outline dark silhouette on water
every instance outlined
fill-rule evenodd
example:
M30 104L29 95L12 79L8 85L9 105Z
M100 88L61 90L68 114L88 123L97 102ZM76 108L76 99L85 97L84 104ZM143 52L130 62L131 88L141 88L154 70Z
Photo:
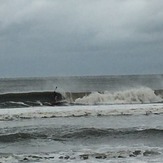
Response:
M64 99L64 98L61 93L59 93L55 91L54 90L53 94L53 98L51 102L51 105L61 105ZM58 88L56 86L56 89L55 90Z

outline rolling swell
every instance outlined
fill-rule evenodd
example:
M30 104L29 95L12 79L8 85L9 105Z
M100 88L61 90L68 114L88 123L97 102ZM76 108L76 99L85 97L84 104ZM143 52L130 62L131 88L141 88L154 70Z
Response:
M107 138L112 139L121 138L125 139L125 136L127 139L131 138L131 139L147 137L149 138L157 136L157 138L163 136L163 130L161 129L148 129L140 130L136 128L126 129L106 129L88 128L84 128L77 130L73 132L68 133L61 135L61 138L68 139L80 139L87 138L85 139L100 138Z
M43 106L41 105L47 106L60 105L64 99L64 97L61 93L55 92L29 92L25 93L12 93L0 94L0 107L3 108L9 108L22 107L39 106Z
M42 134L31 133L19 132L20 133L15 133L0 135L0 142L8 143L11 142L23 141L33 139L43 138L47 138L47 136Z
M108 129L88 128L73 129L67 128L63 129L51 128L47 128L46 131L36 131L32 132L28 131L22 131L14 133L4 133L0 135L0 142L7 143L20 141L24 141L34 139L46 139L56 141L63 141L88 140L92 140L94 139L99 140L104 139L108 140L119 139L127 140L132 139L130 140L137 139L144 139L142 138L148 139L152 139L152 140L156 138L158 139L163 137L163 130L161 129L152 129L154 128L146 129L140 129L136 128L126 129Z

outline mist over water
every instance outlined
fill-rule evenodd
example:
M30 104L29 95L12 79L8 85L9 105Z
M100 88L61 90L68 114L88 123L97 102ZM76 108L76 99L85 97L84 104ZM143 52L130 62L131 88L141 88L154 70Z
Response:
M15 92L36 91L43 91L47 90L51 91L55 90L55 89L57 85L57 90L60 92L83 92L104 91L114 91L125 90L131 88L148 87L154 90L163 89L163 75L131 75L127 76L93 76L61 77L57 77L35 78L27 78L5 79L0 79L0 91L1 93L8 92Z

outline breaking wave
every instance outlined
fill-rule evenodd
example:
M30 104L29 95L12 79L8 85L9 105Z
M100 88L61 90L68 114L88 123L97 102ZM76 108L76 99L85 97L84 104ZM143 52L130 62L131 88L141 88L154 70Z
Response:
M6 133L0 135L0 142L7 144L7 143L11 143L21 141L25 142L30 140L37 139L45 139L51 142L53 141L57 141L61 143L71 142L90 141L95 140L97 141L102 139L108 141L112 140L119 141L124 141L129 139L133 140L146 139L152 140L156 138L162 140L163 133L162 129L151 128L147 129L131 128L122 128L118 129L106 128L108 129L102 128L78 128L80 129L74 128L68 128L67 129L65 125L63 129L59 128L52 127L41 129L35 128L33 133L31 130L22 129L22 131L15 133ZM162 154L163 152L162 148L147 147L145 146L141 147L135 146L136 147L117 146L117 148L102 144L102 145L97 148L85 147L80 148L71 150L61 151L59 150L51 153L49 152L43 153L45 152L37 153L22 153L18 154L10 153L0 153L0 162L4 163L9 162L51 162L61 162L59 161L66 162L83 162L83 160L87 160L91 162L99 162L100 160L104 160L108 161L112 159L116 160L117 159L125 159L124 162L128 158L136 159L141 157L154 157ZM136 162L133 159L132 162Z
M138 161L136 159L136 157L140 158L140 156L145 157L161 155L162 153L162 151L158 149L153 148L149 148L141 149L137 148L125 149L123 148L119 150L108 150L104 152L98 152L92 149L86 152L86 151L79 150L81 151L62 152L52 153L42 153L36 154L38 153L32 154L1 154L0 160L2 163L6 163L6 162L10 163L17 162L47 162L51 163L64 162L70 162L74 163L79 162L88 161L92 163L95 162L100 162L106 160L106 162L110 162L111 160L114 162L116 158L121 160L115 162L124 162L124 160L122 159L129 158L129 161L125 160L126 163L126 161L129 162L141 162L140 160ZM114 160L114 161L112 160L113 158ZM132 157L132 161L131 159Z
M85 96L81 98L77 98L75 101L76 104L87 104L91 105L98 104L129 104L138 103L136 104L143 103L151 103L162 102L163 100L161 97L161 96L155 94L155 93L152 89L143 87L141 88L135 89L131 89L122 91L112 92L106 91L103 93L95 92Z
M159 114L163 114L163 105L162 103L158 104L139 104L113 105L95 105L89 106L85 105L81 106L82 105L70 106L65 106L59 107L61 106L49 107L33 107L27 108L7 109L0 109L0 121L4 121L15 120L24 119L43 118L48 118L67 117L77 117L96 116L119 116L144 115Z
M79 105L96 105L101 104L99 105L116 104L130 104L151 103L159 103L163 101L163 91L161 90L155 90L155 91L149 88L143 87L139 88L135 88L122 91L117 91L111 92L113 91L97 92L45 92L32 92L16 93L12 93L0 94L0 108L14 108L31 107L46 106L50 106Z

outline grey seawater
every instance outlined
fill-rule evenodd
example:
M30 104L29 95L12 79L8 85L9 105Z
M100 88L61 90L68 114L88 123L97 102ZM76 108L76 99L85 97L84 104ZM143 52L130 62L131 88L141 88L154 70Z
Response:
M163 145L162 141L163 133L163 122L162 124L163 115L156 115L127 116L114 116L92 117L94 116L83 117L51 118L10 121L1 121L0 130L0 162L27 162L31 163L48 162L114 162L163 162Z
M136 88L141 86L148 87L154 90L158 90L163 88L163 75L126 75L122 76L83 76L65 77L61 77L29 78L10 78L12 79L6 78L0 79L0 93L11 92L18 92L43 91L47 90L51 91L55 90L57 85L57 91L62 92L80 92L107 91L122 90L130 88Z
M129 116L125 115L111 116L96 116L74 117L63 117L23 119L11 119L0 121L0 162L5 163L20 163L24 162L35 163L46 162L50 163L59 162L88 162L92 163L97 162L125 162L163 162L163 145L162 141L163 133L163 115L150 114L146 115L133 115ZM108 76L76 77L60 77L38 78L30 78L0 79L0 94L16 92L23 92L55 90L56 86L58 92L84 92L124 90L130 88L148 87L154 90L163 90L163 75L133 75L131 76ZM14 108L15 112L19 108ZM102 105L98 105L99 109Z

